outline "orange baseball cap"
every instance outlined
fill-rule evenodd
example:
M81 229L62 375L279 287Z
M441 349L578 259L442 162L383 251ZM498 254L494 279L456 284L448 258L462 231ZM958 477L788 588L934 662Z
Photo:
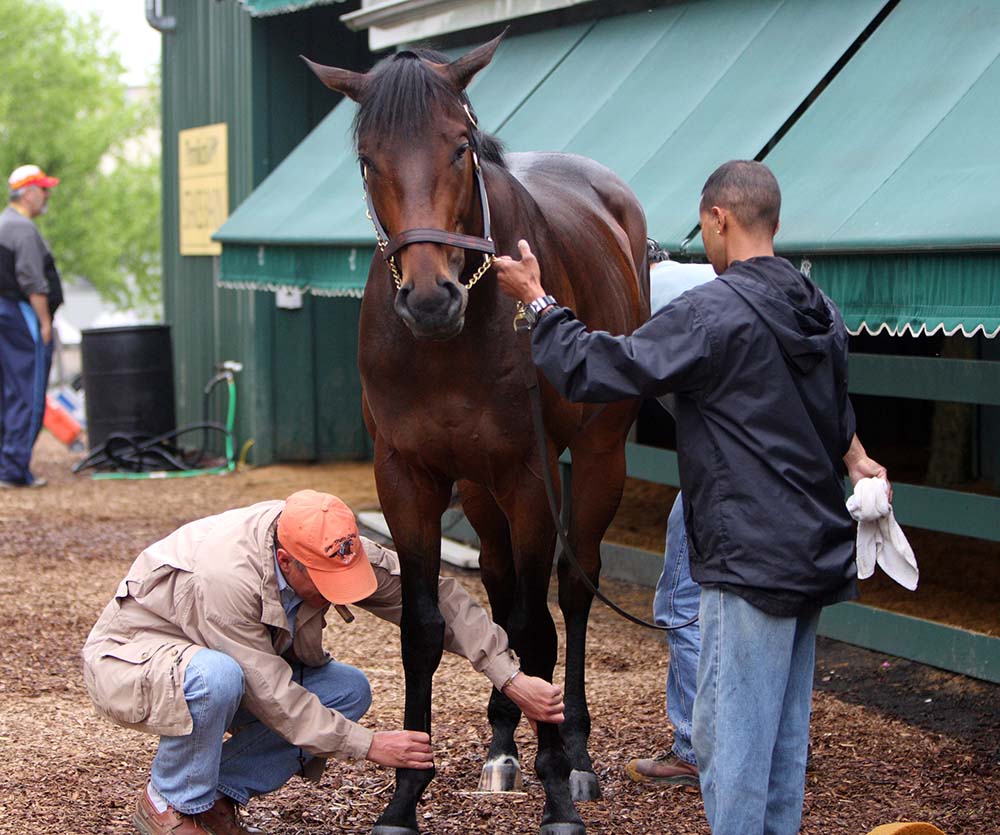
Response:
M33 185L43 188L52 188L61 181L57 178L48 176L39 166L30 164L20 166L11 173L8 180L10 190L15 191Z
M371 595L377 589L377 580L360 541L354 514L340 499L332 495L311 490L301 490L288 497L278 522L277 535L281 546L305 566L310 578L324 598L335 604L354 603Z

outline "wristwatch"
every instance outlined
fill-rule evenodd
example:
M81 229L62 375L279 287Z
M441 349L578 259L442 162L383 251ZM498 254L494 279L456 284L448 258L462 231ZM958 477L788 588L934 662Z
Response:
M554 306L558 304L555 298L551 295L546 294L534 300L525 306L524 317L529 328L534 327L538 320L542 311L549 306Z

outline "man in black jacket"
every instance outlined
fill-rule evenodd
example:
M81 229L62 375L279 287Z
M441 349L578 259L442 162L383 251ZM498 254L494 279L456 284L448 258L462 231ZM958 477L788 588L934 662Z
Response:
M780 190L772 173L759 162L732 161L715 170L703 188L700 213L703 242L718 278L685 292L628 337L590 331L543 291L537 262L525 241L518 242L522 260L498 259L496 269L502 290L533 308L532 358L551 383L570 400L605 401L676 393L679 467L693 579L701 585L701 647L692 735L707 816L714 835L793 835L799 830L803 797L816 632L820 607L857 596L853 523L844 505L844 462L853 479L885 472L866 455L855 434L855 418L847 392L847 334L838 310L811 281L772 251L780 211Z

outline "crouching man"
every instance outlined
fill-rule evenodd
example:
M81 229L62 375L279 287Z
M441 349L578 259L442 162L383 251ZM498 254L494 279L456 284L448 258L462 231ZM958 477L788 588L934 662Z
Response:
M325 616L331 603L345 621L354 620L345 604L355 604L398 625L401 613L401 585L396 554L359 536L352 511L334 496L305 489L282 501L267 501L189 523L140 553L91 632L83 649L85 684L99 714L120 725L161 736L148 784L141 792L132 822L143 835L226 835L250 832L236 811L252 797L278 789L297 773L318 780L327 758L366 759L386 767L432 769L433 752L427 733L404 730L374 732L357 723L371 705L370 685L361 670L332 660L322 647ZM563 721L562 688L520 672L505 633L453 578L440 579L439 605L446 624L445 648L464 656L532 720L556 723Z

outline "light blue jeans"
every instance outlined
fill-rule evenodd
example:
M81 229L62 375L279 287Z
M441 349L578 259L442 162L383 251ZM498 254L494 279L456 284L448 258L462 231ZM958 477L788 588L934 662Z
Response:
M185 672L184 691L193 722L193 732L184 736L162 736L152 765L151 782L172 807L185 814L197 814L210 808L222 793L244 806L251 797L273 791L281 787L311 759L310 755L287 742L240 705L244 690L243 672L237 662L226 654L202 648L192 658ZM364 674L354 667L332 661L321 667L293 666L293 679L314 694L328 707L355 721L362 717L371 704L370 684ZM226 730L232 733L228 740L222 741Z
M700 642L700 629L697 621L693 624L666 632L669 649L669 663L666 684L666 708L668 717L675 730L671 752L684 762L696 765L696 759L691 740L693 706L696 692ZM691 620L699 613L700 588L691 578L689 565L688 544L683 514L682 495L678 493L668 517L663 571L657 583L653 604L654 620L657 625L671 627Z
M796 835L799 831L803 805L818 608L798 617L776 617L766 614L734 594L716 587L703 587L701 594L700 621L702 640L694 713L693 742L699 769L702 796L712 835Z

